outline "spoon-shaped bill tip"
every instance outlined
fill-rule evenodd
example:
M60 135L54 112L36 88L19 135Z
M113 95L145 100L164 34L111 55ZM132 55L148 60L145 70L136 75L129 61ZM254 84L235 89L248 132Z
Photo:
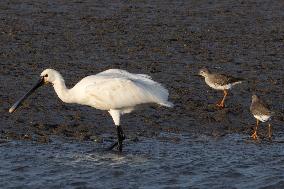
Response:
M13 113L15 111L15 107L13 106L9 109L9 113Z

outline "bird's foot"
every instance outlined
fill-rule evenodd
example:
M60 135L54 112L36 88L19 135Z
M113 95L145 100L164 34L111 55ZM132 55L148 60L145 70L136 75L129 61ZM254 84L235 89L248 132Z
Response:
M125 136L123 132L122 127L118 125L117 127L116 125L117 131L117 137L118 141L116 142L108 148L108 150L112 150L113 148L117 146L117 150L120 152L122 152L123 143L123 139L124 141L126 137Z
M114 143L109 147L105 149L108 151L114 150L112 149L118 145L118 142L116 142Z
M125 141L125 137L126 138L124 134L122 133L123 134L119 137L117 149L119 152L122 152L123 142L124 139Z
M224 106L225 108L224 103L220 102L221 103L217 103L216 106L219 108L224 108Z
M125 141L125 137L126 138L124 134L122 134L119 138L117 142L113 143L111 146L107 148L107 151L113 150L113 148L117 147L117 150L120 152L122 152L123 142L124 139Z
M257 140L258 138L257 132L255 130L254 132L251 136L253 140Z

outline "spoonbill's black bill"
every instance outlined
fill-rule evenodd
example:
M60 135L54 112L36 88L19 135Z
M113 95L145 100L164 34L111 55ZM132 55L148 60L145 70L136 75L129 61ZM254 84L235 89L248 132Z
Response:
M33 87L23 96L9 109L9 112L12 113L20 106L25 99L29 96L38 88L44 84L44 77L41 77Z

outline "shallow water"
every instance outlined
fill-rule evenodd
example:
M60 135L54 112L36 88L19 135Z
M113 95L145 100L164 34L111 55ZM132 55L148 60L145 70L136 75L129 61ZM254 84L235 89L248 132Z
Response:
M168 134L162 133L158 138L142 138L137 142L126 141L125 149L122 154L112 151L107 152L103 150L107 143L100 143L56 140L48 144L41 144L22 141L10 141L1 144L0 151L1 155L0 174L0 188L18 187L45 188L51 188L55 187L66 188L151 188L221 188L284 188L284 174L283 170L284 156L283 146L284 134L271 142L267 141L253 142L246 136L237 134L229 135L225 137L216 138L205 136L196 137L178 134ZM175 142L169 142L168 138L177 138Z

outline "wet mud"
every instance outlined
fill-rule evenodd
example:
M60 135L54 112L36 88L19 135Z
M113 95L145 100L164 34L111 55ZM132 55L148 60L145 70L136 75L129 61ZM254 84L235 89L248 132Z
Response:
M283 14L281 1L266 2L250 1L213 1L147 2L110 2L106 3L91 1L56 2L18 1L1 1L1 79L1 137L23 139L34 139L34 136L63 135L84 140L96 135L114 130L112 121L106 113L82 106L63 104L57 97L51 86L42 87L39 91L26 101L23 107L14 114L9 114L8 109L37 79L42 70L46 68L54 68L61 72L65 79L67 86L71 87L83 77L111 68L119 68L134 72L148 74L166 86L170 92L170 99L175 105L174 109L153 107L123 117L123 126L129 134L138 132L151 135L158 131L200 133L211 135L222 135L233 132L249 133L254 121L249 112L251 94L256 93L265 99L277 113L273 120L275 135L283 123L283 69ZM217 92L209 88L201 78L194 76L203 65L213 70L245 78L247 82L233 88L226 102L226 108L221 111L213 105L222 98L222 92Z
M284 118L284 76L284 43L284 16L283 11L284 5L282 1L119 1L14 1L2 0L0 4L0 37L1 41L0 56L0 116L0 145L12 141L32 142L40 145L57 143L58 139L75 141L83 144L90 142L95 146L115 140L116 135L112 120L108 113L88 107L64 103L59 100L51 86L42 87L26 101L22 107L13 114L7 113L10 106L36 82L42 70L46 68L56 69L63 75L67 86L71 87L83 77L112 68L126 69L131 72L149 74L155 80L163 84L170 91L170 99L175 105L173 109L151 106L143 110L138 110L122 117L122 126L127 136L126 146L138 143L142 140L163 141L173 144L184 141L179 135L201 136L224 140L236 135L248 139L256 122L249 111L252 93L257 94L268 103L276 113L271 122L273 129L273 140L282 145ZM217 109L214 104L222 98L223 93L209 88L202 78L195 76L200 68L205 66L214 71L244 78L245 82L234 87L230 92L224 109ZM267 128L266 123L260 126L261 141L267 141ZM164 137L161 133L167 133Z

